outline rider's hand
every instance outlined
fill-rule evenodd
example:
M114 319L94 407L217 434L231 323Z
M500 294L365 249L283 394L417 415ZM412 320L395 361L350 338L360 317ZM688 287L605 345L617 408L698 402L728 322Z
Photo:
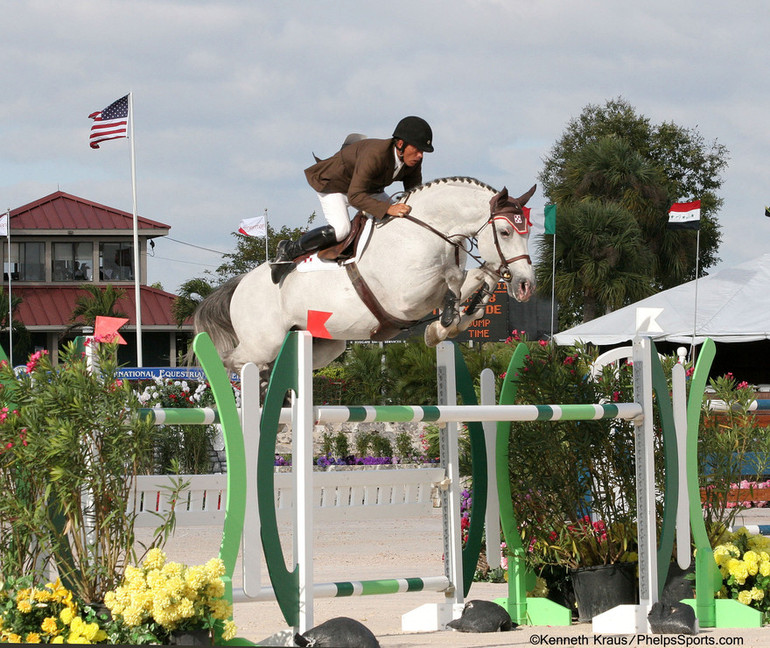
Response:
M391 216L400 217L407 215L411 212L411 206L401 203L397 203L389 206L386 213Z

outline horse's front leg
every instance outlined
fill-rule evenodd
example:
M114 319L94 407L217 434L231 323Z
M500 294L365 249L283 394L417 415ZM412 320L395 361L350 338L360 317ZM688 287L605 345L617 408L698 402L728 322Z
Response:
M455 306L464 302L488 281L492 281L480 267L464 273L462 280L451 283L447 281L448 290L456 297L451 304L445 299L444 309L439 320L431 323L425 330L425 344L430 347L436 346L439 342L455 336L469 327L473 321L481 317L484 313L484 309L491 296L491 291L483 295L471 313L458 313ZM448 307L454 310L447 312Z

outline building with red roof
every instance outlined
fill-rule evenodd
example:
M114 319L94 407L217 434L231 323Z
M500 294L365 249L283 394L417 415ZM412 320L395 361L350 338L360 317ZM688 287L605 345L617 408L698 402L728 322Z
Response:
M83 285L105 286L111 284L124 292L115 309L130 320L120 330L128 344L120 348L119 358L122 364L136 365L136 313L132 214L63 192L57 192L10 211L9 241L2 242L3 281L6 294L10 288L12 296L22 300L13 317L23 323L31 335L28 341L13 339L13 363L18 364L24 361L27 353L45 348L56 357L62 342L84 332L71 318L78 297L88 294ZM178 352L184 350L192 332L190 323L178 327L170 308L176 295L145 285L148 242L157 237L169 235L169 225L139 216L137 220L140 258L140 284L143 365L148 366L175 366ZM8 334L3 337L3 346L8 350Z

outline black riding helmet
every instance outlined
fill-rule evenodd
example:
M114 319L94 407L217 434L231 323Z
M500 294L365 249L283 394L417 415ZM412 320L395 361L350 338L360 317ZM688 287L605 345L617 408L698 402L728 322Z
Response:
M414 146L423 152L433 152L434 150L432 143L432 130L428 123L422 118L415 116L407 116L399 121L393 133L393 138L402 140L406 143Z

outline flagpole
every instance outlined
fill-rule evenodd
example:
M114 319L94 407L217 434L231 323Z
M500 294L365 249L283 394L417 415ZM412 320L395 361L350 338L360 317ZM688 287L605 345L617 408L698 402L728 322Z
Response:
M143 367L142 348L141 299L141 278L140 255L138 231L138 219L136 185L135 144L134 123L133 93L129 92L129 117L131 172L133 211L133 236L134 258L134 278L136 333L136 344L137 348L136 357L137 367Z
M10 227L10 210L8 207L6 214L6 230L8 253L8 311L9 349L8 358L9 362L13 367L13 348L12 315L12 273L11 250Z
M691 348L691 362L695 363L695 341L697 325L698 290L699 260L699 252L700 228L698 228L696 238L695 276L694 293L694 304L693 327L693 334Z
M265 213L265 262L269 262L268 243L268 210L266 207L264 211Z
M553 340L554 332L555 301L555 279L556 263L555 258L556 236L556 232L554 228L552 255L552 284L551 307L550 330L550 339Z

